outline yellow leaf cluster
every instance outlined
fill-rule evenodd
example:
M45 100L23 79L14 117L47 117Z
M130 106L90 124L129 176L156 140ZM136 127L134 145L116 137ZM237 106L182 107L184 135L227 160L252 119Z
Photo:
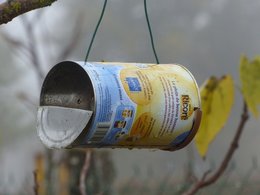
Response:
M226 75L219 79L215 77L210 78L204 83L200 89L202 110L203 114L202 115L202 119L200 127L197 134L195 138L195 144L198 150L199 154L203 157L205 157L208 150L209 144L213 141L216 136L221 130L225 124L228 119L233 104L234 98L234 86L232 77L230 75Z
M258 107L260 103L260 57L256 57L255 59L250 62L245 56L242 56L240 62L240 78L242 85L242 92L249 109L253 114L256 118L258 115Z

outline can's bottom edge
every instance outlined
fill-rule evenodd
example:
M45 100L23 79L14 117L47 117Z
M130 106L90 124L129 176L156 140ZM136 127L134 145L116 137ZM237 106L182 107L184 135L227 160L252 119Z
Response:
M195 112L195 116L193 122L192 128L190 133L186 139L181 143L176 146L175 146L171 148L166 148L161 150L171 151L174 151L179 150L185 147L186 146L192 141L196 134L199 128L201 120L202 114L202 110L201 112L200 108L196 108Z

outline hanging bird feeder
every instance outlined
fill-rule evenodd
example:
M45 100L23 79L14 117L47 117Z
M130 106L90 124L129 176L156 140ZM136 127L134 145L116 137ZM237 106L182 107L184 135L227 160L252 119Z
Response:
M106 2L105 2L101 16L90 44L87 54L85 62L64 61L58 64L51 69L45 79L42 88L40 98L40 105L37 116L37 126L38 134L42 142L49 148L78 148L82 147L99 148L103 147L114 148L155 148L173 151L184 147L192 140L196 133L200 123L201 118L199 89L193 76L185 67L175 64L159 64L155 49L154 52L156 58L157 64L134 63L111 63L87 62L89 52L99 25L104 13ZM151 30L146 9L145 8L149 30L150 30ZM151 39L152 41L152 35L150 31Z
M187 69L180 65L170 64L145 64L123 63L89 63L66 61L58 64L49 72L43 84L40 99L40 106L38 112L38 131L40 138L44 144L51 148L90 147L113 147L140 148L155 148L175 150L185 146L194 137L200 122L200 100L199 91L195 79Z

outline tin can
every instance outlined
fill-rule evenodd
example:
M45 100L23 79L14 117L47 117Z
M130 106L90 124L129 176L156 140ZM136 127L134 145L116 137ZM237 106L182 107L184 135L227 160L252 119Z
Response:
M40 97L40 106L38 110L37 121L38 134L42 142L47 146L51 148L99 147L120 148L155 148L173 151L184 147L192 140L196 133L200 123L201 117L200 107L201 107L199 90L195 80L191 73L183 66L175 64L152 64L130 63L110 63L90 62L86 63L82 62L65 61L58 64L52 68L46 77L43 84Z

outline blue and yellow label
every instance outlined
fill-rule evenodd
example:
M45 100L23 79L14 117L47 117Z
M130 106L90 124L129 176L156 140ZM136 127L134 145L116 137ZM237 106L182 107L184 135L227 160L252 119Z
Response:
M95 94L95 100L96 104L91 127L86 135L84 144L96 147L153 147L162 148L166 146L174 146L184 141L189 134L192 127L194 115L194 108L200 107L199 92L195 81L191 74L183 67L179 65L167 64L154 65L144 64L108 63L87 63L86 65L81 64L91 79Z

